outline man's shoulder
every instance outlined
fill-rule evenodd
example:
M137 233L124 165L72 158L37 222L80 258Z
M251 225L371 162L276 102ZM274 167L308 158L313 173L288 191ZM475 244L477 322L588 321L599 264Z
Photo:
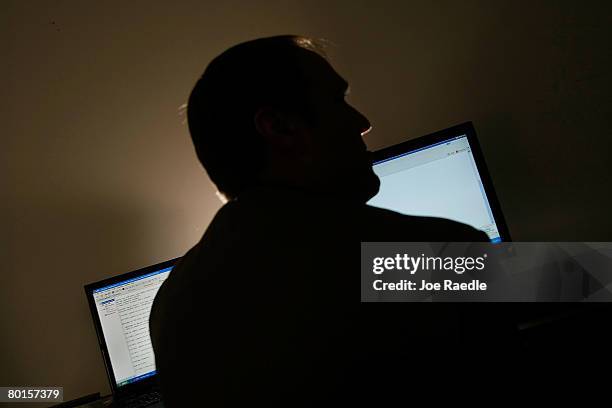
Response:
M426 241L463 242L489 242L488 236L484 232L464 223L439 217L408 215L385 209L362 204L357 204L335 200L297 200L277 202L270 200L265 202L249 201L227 203L218 212L210 225L204 238L211 238L215 236L222 236L229 240L245 237L251 233L261 236L274 235L280 232L298 233L300 229L305 233L311 230L317 235L323 228L330 237L347 233L364 241L408 241L422 242Z
M471 242L485 242L489 241L487 234L482 231L464 223L439 217L407 215L381 208L365 205L359 210L363 214L362 218L367 225L367 230L373 241L422 241Z

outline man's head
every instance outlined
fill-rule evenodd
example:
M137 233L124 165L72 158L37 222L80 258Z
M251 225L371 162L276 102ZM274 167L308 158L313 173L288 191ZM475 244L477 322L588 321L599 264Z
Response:
M348 85L326 60L322 43L300 36L279 36L259 39L236 45L215 58L208 66L191 93L187 109L189 128L199 158L217 188L228 198L234 198L256 183L271 183L295 187L316 193L328 194L347 199L365 202L378 192L379 181L372 170L368 152L361 137L371 129L368 120L344 100Z

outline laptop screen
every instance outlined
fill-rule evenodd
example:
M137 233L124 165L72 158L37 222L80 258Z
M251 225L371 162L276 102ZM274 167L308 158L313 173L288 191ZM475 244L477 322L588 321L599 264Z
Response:
M381 183L379 193L368 202L369 205L411 215L441 217L464 223L486 232L492 242L501 242L502 238L493 214L489 198L486 193L470 143L466 134L454 135L441 140L376 160L373 166L374 172L379 176Z
M149 332L149 318L154 298L161 285L168 276L172 268L172 266L140 274L131 273L123 279L117 278L113 283L94 289L92 293L93 299L108 353L108 357L117 387L136 382L156 374L154 355Z

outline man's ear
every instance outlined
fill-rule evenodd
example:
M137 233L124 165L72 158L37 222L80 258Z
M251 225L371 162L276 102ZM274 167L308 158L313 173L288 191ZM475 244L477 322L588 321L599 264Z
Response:
M257 131L271 147L281 150L294 149L297 141L296 127L289 115L276 109L268 107L262 107L257 110L254 116L254 124Z

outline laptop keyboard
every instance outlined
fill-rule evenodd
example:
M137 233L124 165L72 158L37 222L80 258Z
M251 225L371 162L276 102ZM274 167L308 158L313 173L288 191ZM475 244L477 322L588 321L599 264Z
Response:
M162 398L160 393L156 391L144 394L138 396L127 400L123 400L120 405L123 408L136 408L145 407L161 401Z

